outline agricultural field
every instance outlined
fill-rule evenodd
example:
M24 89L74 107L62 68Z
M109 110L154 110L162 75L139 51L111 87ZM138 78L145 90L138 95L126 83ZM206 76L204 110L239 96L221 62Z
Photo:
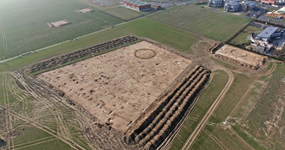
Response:
M92 7L100 10L104 10L109 8L113 8L119 6L121 1L119 0L91 0L93 1L89 0L77 0L78 2L88 5Z
M166 45L170 46L187 53L192 53L193 49L191 47L196 44L199 40L203 40L197 34L190 32L186 32L164 24L156 21L145 18L142 18L123 25L119 26L96 33L82 38L59 45L55 46L39 52L33 54L27 55L15 60L10 61L4 64L2 64L3 68L6 68L11 70L20 68L24 66L32 63L39 60L60 54L76 50L115 38L126 35L133 35L150 38L151 39L162 43Z
M284 131L284 125L285 115L284 111L285 87L285 68L283 64L277 64L273 63L270 67L274 69L273 73L267 76L262 76L254 83L252 91L248 95L245 100L241 105L241 106L231 117L232 122L235 122L239 128L247 133L254 138L265 147L269 149L285 149L284 140L285 136Z
M144 12L140 12L121 6L121 1L119 0L100 0L93 2L91 2L87 0L76 0L79 2L88 5L97 9L112 16L121 19L119 20L128 21L134 19L138 17L152 13L156 11L157 10L152 10ZM108 5L106 4L110 4L111 5Z
M227 13L214 11L192 4L188 5L180 6L170 10L165 10L164 12L153 15L148 18L167 24L203 35L207 37L215 40L224 41L238 31L243 26L250 21L250 19Z
M20 54L31 51L67 40L71 40L79 36L110 27L122 22L120 19L115 18L96 9L94 12L84 14L75 12L75 10L91 7L75 0L50 0L46 1L32 0L0 0L0 20L1 32L0 43L1 41L0 52L1 59L19 55ZM49 27L47 23L60 20L66 20L72 23L62 27Z
M239 127L228 122L228 117L232 114L233 110L235 110L240 107L240 102L244 101L243 98L246 92L257 77L249 77L245 75L234 73L235 78L233 83L231 87L217 109L213 114L209 121L207 123L205 128L197 138L191 148L196 150L201 149L234 149L232 150L239 149L264 149L259 143L249 136L242 130Z

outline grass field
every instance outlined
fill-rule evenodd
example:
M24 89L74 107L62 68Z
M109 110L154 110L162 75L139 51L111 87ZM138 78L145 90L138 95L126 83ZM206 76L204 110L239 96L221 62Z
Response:
M191 148L191 149L196 150L208 150L217 149L224 150L222 149L237 150L250 150L255 149L250 146L243 140L242 140L238 134L237 134L231 129L224 128L219 126L215 126L207 125L206 127L200 135L196 140L194 144Z
M0 20L1 32L0 59L14 56L26 52L34 50L57 43L68 40L72 40L73 38L93 32L120 23L122 21L96 10L92 13L81 14L75 12L75 10L90 7L87 5L74 0L50 0L46 1L38 0L0 0ZM73 22L69 25L58 28L50 28L46 23L56 21L64 19ZM6 44L2 45L4 39Z
M256 77L249 77L243 74L239 74L235 73L235 78L233 83L231 87L227 93L225 97L221 103L218 108L210 119L211 122L220 123L221 123L226 120L229 115L241 99L243 95L247 90L253 82Z
M232 116L238 120L238 123L242 130L247 132L261 143L267 148L274 149L285 149L284 139L285 139L284 127L285 125L285 114L283 110L285 106L284 102L285 98L285 66L282 64L278 64L273 74L266 77L261 78L257 81L253 90L248 96L246 100L237 112L237 113Z
M235 73L235 79L231 87L227 93L225 97L211 118L210 117L209 123L195 141L195 142L191 148L197 150L211 150L212 148L219 149L226 149L237 150L241 149L245 150L256 149L265 149L257 141L246 133L237 125L230 125L224 122L225 121L242 98L244 94L253 82L256 77L249 77L245 75Z
M20 135L15 137L14 140L14 146L16 150L18 148L27 150L32 149L56 149L67 150L71 150L71 147L66 144L62 143L61 141L54 137L34 127L30 126L22 126L17 128L14 130L21 132L21 134Z
M224 41L236 32L247 23L251 20L249 19L223 12L212 11L206 8L205 8L192 4L189 5L181 6L174 9L168 10L163 11L165 12L160 13L150 16L151 19L155 20L174 26L181 28L198 33L210 38L221 41Z
M117 7L113 7L104 9L104 13L105 12L109 14L113 15L120 18L124 20L128 20L138 17L142 15L143 14L134 10L124 8L126 7L119 6Z
M192 52L191 46L196 43L200 39L198 35L190 32L186 32L164 24L159 22L154 21L146 18L142 18L123 25L119 26L96 33L74 41L69 42L50 48L46 49L46 50L29 55L23 56L23 57L6 63L6 69L18 69L24 66L43 59L60 54L83 48L89 46L115 38L126 35L135 35L149 38L155 40L159 42L178 49L185 52L190 53Z
M181 149L184 143L197 125L202 118L205 114L211 105L218 96L226 84L228 77L226 73L222 71L217 71L219 72L215 72L215 74L211 82L208 87L204 92L197 102L195 106L188 116L187 117L181 129L178 133L171 145L170 149L173 150Z
M91 2L90 2L87 0L77 0L78 2L88 5L92 7L100 10L104 10L109 8L118 7L116 6L109 6L103 7L97 4L95 4ZM119 3L122 1L118 0L112 0L118 3Z
M142 12L140 12L121 6L121 1L119 0L113 0L120 4L116 6L103 7L96 4L90 2L86 0L77 0L77 1L90 6L102 11L108 14L119 18L125 21L127 21L143 15L146 15L156 11L156 10L153 9L153 10Z
M244 32L242 32L236 37L231 41L230 42L231 44L236 45L240 45L250 43L252 42L247 38L251 33L259 31L262 31L263 29L252 26L248 26L247 28L242 31Z

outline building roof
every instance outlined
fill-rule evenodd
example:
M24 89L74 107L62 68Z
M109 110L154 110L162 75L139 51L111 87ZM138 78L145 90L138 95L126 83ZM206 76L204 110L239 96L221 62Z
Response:
M282 8L277 11L277 12L283 14L285 13L285 7Z
M136 0L124 0L124 2L126 2L139 6L149 5L149 3L147 2Z
M257 37L264 38L268 38L269 37L278 30L278 27L267 27L266 29L261 32L261 33L257 35Z
M231 2L230 2L226 5L233 6L239 6L241 4L238 2L233 1Z

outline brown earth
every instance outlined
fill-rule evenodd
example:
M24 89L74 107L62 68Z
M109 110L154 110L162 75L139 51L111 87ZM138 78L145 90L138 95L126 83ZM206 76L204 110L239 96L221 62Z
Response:
M124 133L130 126L154 101L158 99L161 94L170 87L173 81L192 63L191 60L185 58L144 41L139 43L123 48L95 57L67 66L41 74L37 77L48 83L62 91L71 99L76 103L80 105L92 114L99 119L100 123L110 125L115 129Z

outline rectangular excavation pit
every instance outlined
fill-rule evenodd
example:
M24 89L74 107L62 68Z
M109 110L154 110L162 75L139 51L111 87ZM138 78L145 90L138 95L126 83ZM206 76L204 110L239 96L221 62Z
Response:
M130 128L132 123L136 121L148 108L152 103L158 99L160 95L164 93L184 70L192 63L192 61L174 53L159 47L146 41L143 41L138 43L82 61L41 74L36 77L48 83L62 91L73 101L87 110L98 119L103 124L107 124L119 131L124 132Z
M49 27L61 27L66 25L71 24L71 22L67 20L60 20L58 21L47 23Z
M263 66L266 60L266 57L250 52L233 46L227 45L225 45L219 49L215 54L215 57L220 59L226 61L233 63L237 65L243 66L251 69L256 70L262 66Z

